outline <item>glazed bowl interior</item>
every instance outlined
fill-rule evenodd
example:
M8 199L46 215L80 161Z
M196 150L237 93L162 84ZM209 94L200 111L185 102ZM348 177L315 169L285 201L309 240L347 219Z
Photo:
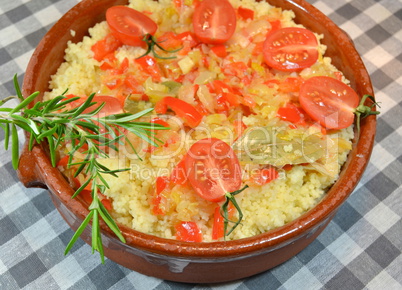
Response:
M360 136L356 136L353 148L341 172L339 179L331 188L319 204L299 218L277 229L252 237L240 240L208 243L189 243L165 239L141 233L123 226L121 228L127 240L125 247L130 247L147 251L157 254L178 257L217 259L245 255L257 255L260 251L273 250L290 243L311 230L326 223L351 193L359 181L371 154L375 132L375 117L369 117L362 122ZM79 42L87 34L88 28L105 19L105 11L110 6L127 4L122 0L84 0L67 13L46 35L35 50L27 69L23 85L23 94L26 96L36 91L42 92L47 91L50 78L63 61L64 52L68 41ZM307 28L324 36L323 43L328 47L326 55L331 57L334 65L345 74L351 85L360 96L367 94L374 95L369 76L350 38L324 15L315 8L303 0L267 0L271 5L293 10L296 15L295 22L303 24ZM46 154L46 148L36 146L34 153L37 159L35 167L40 176L37 182L42 183L52 192L52 198L57 201L57 206L66 208L81 221L88 212L84 204L78 199L70 199L73 191L59 171L51 166ZM26 178L28 168L20 167L21 180L27 185L33 181ZM103 225L103 231L104 235L114 239L107 227ZM77 225L65 217L74 230Z

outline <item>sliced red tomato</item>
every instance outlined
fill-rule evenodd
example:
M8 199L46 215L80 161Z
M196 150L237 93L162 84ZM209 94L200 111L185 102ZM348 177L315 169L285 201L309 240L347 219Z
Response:
M80 196L84 201L86 203L89 205L91 204L93 200L92 195L92 190L83 189L80 193L79 196L80 194Z
M170 31L163 34L163 35L158 38L158 42L160 46L161 46L166 50L173 50L178 48L182 45L182 41L181 40L177 38L177 35Z
M179 54L183 55L188 53L191 49L192 48L199 44L199 42L195 40L194 36L193 35L190 31L186 31L176 35L176 34L170 31L165 33L158 38L158 42L160 46L164 48L166 50L171 50L180 49ZM181 51L185 51L184 53Z
M359 97L355 91L351 87L336 79L329 77L319 76L308 79L301 87L299 97L300 104L306 113L314 120L318 122L324 127L328 129L342 129L351 125L354 120L354 111L359 103Z
M160 176L156 178L156 194L159 195L162 191L166 189L166 188L169 183L169 179L165 176Z
M129 61L127 57L125 57L118 67L112 71L111 72L112 75L122 75L126 73L129 67Z
M172 171L170 178L170 179L174 184L178 184L182 185L186 183L187 182L187 178L185 170L185 161L184 159L180 161Z
M185 31L175 36L177 37L174 37L182 42L186 45L192 48L193 47L197 46L199 43L195 38L193 34L189 31ZM187 44L185 43L188 42Z
M300 88L300 87L304 81L305 80L299 77L289 77L287 78L279 84L278 90L281 92L286 93L299 92Z
M158 64L155 58L151 56L147 55L144 56L140 58L136 59L135 58L135 62L141 66L142 71L152 77L153 81L155 81L159 82L161 79L162 73Z
M158 117L155 117L151 119L150 123L152 123L156 124L161 125L168 128L169 126L169 124L165 121L162 119Z
M297 71L311 66L318 60L318 43L314 33L307 29L295 27L289 27L270 31L267 36L263 48L263 54L265 62L270 67L283 71Z
M202 234L198 226L195 222L189 221L183 221L178 223L175 227L176 231L176 239L181 241L192 242L202 242Z
M250 9L239 6L237 10L238 13L240 17L244 20L250 19L253 20L254 18L254 11Z
M123 82L121 78L115 77L112 74L104 79L104 83L107 88L111 90L113 90L121 86L122 82Z
M223 66L223 73L227 76L236 76L241 78L245 76L248 69L248 67L246 63L239 61L237 62L232 62Z
M223 58L227 56L227 51L225 45L221 44L217 44L219 45L216 45L212 47L211 48L212 51L219 57Z
M215 138L205 138L193 144L188 151L185 157L185 168L188 175L188 179L196 193L206 200L218 202L224 199L226 193L232 192L238 190L241 185L241 170L239 162L234 152L230 146L222 140Z
M196 38L194 34L188 31L176 35L176 39L180 40L182 44L181 47L181 48L178 53L180 55L187 55L192 49L192 48L196 46L200 43Z
M255 46L252 52L252 55L256 56L261 55L262 55L263 51L263 42L257 42L259 43L255 43Z
M183 0L173 0L173 2L176 8L181 8L183 4L183 2L182 4Z
M92 195L92 190L85 189L81 191L79 195L84 201L87 205L89 205L91 204L93 200ZM111 200L107 198L103 195L99 193L98 195L101 202L105 208L109 211L110 211L113 209L112 202Z
M66 167L68 165L68 161L70 156L68 155L65 156L58 161L57 166L57 167L61 166L59 167Z
M224 237L224 218L221 213L221 208L222 207L218 206L215 208L214 215L214 219L212 231L212 238L213 240L217 240ZM233 204L234 203L229 203L227 210L228 212L228 218L231 219L235 215L233 214L237 211Z
M106 209L110 212L113 209L112 202L111 200L107 198L103 198L101 201L101 202Z
M157 28L157 24L151 19L147 16L140 12L134 9L130 8L126 6L113 6L107 10L106 15L106 19L111 31L116 38L120 40L123 44L133 46L143 46L146 44L143 40L144 36L148 34L152 35L156 32Z
M235 107L241 105L239 104L249 105L249 103L245 101L240 90L236 88L226 84L224 81L218 80L214 80L213 83L213 88L215 93L218 94L217 99L217 100L218 105L227 105L223 107L225 108L223 109L227 110L230 108L227 106ZM213 91L212 88L211 86L211 90Z
M222 238L224 235L224 219L220 211L221 210L220 206L218 206L215 208L214 215L214 221L212 231L212 239L215 240Z
M277 114L280 119L296 124L303 121L304 120L304 116L303 111L300 107L297 106L292 103L287 103L286 106L279 108Z
M152 213L155 215L165 215L165 211L161 208L162 196L160 195L155 195L152 199L152 205L153 205L152 209Z
M272 20L274 21L270 21L271 27L271 31L276 30L281 28L281 21L279 20Z
M110 61L108 58L106 61L102 61L104 62L100 65L100 69L103 71L105 71L110 70L114 68L113 63L113 61Z
M198 126L201 121L203 116L191 105L184 101L177 98L171 97L165 97L155 104L155 112L159 114L163 114L167 112L168 107L174 111L178 117L184 120L187 125L193 128Z
M193 26L195 35L201 42L209 44L221 44L229 40L235 31L236 27L236 12L228 0L205 0L195 7L193 18Z
M213 86L214 87L210 86L210 91L214 92L218 94L222 94L226 92L232 92L232 87L223 81L221 80L214 80L213 82Z
M135 94L136 93L140 93L140 88L139 90L140 84L136 77L135 77L131 75L127 75L124 79L124 85L129 89L131 93Z
M113 58L115 50L122 45L122 42L113 35L112 34L108 34L104 39L100 40L94 44L91 48L94 54L94 59L98 61L102 61L105 58Z
M152 198L151 202L153 207L152 208L152 213L155 215L165 215L164 197L162 193L165 189L166 190L169 184L169 178L165 176L158 176L156 179L155 188L155 192Z

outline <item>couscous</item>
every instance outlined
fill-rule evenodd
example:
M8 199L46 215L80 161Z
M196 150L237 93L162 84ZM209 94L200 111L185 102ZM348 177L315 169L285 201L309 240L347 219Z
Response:
M84 98L94 92L106 101L112 97L116 114L121 111L134 112L153 107L155 111L141 120L164 125L170 129L155 132L161 146L152 146L135 136L126 136L135 145L136 153L128 146L110 154L110 158L102 160L103 164L112 169L129 167L130 171L119 173L118 178L104 175L111 188L106 190L104 198L110 205L110 212L116 222L142 232L170 239L187 239L184 230L197 232L195 241L207 242L225 239L238 239L253 236L284 225L298 217L316 205L338 177L340 169L352 147L353 125L341 115L340 123L335 124L314 114L314 105L304 91L314 87L314 83L336 82L344 85L348 82L325 55L326 47L320 43L322 36L311 33L293 21L294 13L274 7L263 1L220 0L213 3L224 12L224 17L211 14L221 27L212 35L202 34L206 22L201 21L209 0L157 1L147 0L132 0L127 7L152 20L142 33L149 33L163 49L153 46L156 56L151 52L147 54L143 38L127 44L117 37L110 20L99 23L89 30L89 35L78 43L69 43L64 62L52 78L46 98L51 99L68 89L68 94ZM222 207L224 200L222 188L229 192L238 192L233 197L243 216L240 224L225 238L222 233ZM295 37L297 44L287 52L277 53L277 43L280 48L289 36ZM226 209L229 219L235 221L239 218L239 210L230 202ZM292 49L301 50L300 59L291 62ZM68 143L60 153L61 158L69 152ZM60 165L61 170L68 176L71 170ZM224 152L222 160L211 153ZM87 177L82 173L78 178L81 182ZM197 160L197 154L202 154L204 159ZM195 21L204 27L198 28ZM222 26L219 21L229 23Z

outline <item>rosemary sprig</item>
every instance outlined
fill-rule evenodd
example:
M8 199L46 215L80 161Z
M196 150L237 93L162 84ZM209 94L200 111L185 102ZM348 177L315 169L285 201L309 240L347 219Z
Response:
M176 56L168 57L164 57L157 54L155 50L155 46L161 50L168 53L173 53L178 51L182 49L181 48L174 50L167 50L163 48L160 44L162 42L158 42L151 34L146 34L145 36L144 34L143 40L146 44L147 45L147 49L145 53L136 59L146 56L151 52L152 52L155 57L161 59L174 59L175 57Z
M104 105L93 102L94 94L88 97L86 101L76 108L68 109L67 105L79 99L78 97L67 99L63 94L51 100L34 102L39 93L34 93L26 98L23 97L16 76L14 76L14 84L17 95L16 97L10 97L0 100L0 125L5 133L5 149L8 150L11 140L12 162L14 169L18 169L19 157L19 139L17 129L18 127L29 133L29 149L31 150L35 143L48 142L51 164L56 167L57 152L67 142L71 141L72 148L69 154L68 168L73 165L78 167L75 176L83 172L89 178L76 191L72 198L76 197L91 182L91 192L93 200L89 207L89 213L75 233L66 248L65 253L66 255L88 224L92 221L92 252L99 251L102 263L104 263L104 256L100 228L100 219L102 219L121 241L125 242L124 237L114 220L100 201L97 192L104 193L109 186L107 182L102 175L107 173L117 178L117 173L129 170L129 168L123 169L111 170L97 161L101 158L108 158L108 149L118 151L116 144L122 144L122 137L134 149L126 134L118 134L125 130L134 134L154 146L158 146L158 141L155 137L155 130L169 129L161 125L143 122L136 122L135 120L151 112L152 108L134 114L122 113L98 118L97 115ZM21 102L13 108L4 108L3 105L13 99L17 99ZM73 155L78 151L85 155L82 161L72 163ZM103 128L106 133L101 133Z
M225 195L226 200L222 206L222 212L224 213L221 213L224 219L224 237L226 237L231 234L234 230L241 222L243 218L243 214L240 207L237 202L234 196L244 191L247 187L248 189L248 185L245 185L244 187L238 190L233 192L227 193ZM232 203L238 212L238 220L236 221L231 221L228 216L228 207L230 202ZM229 222L234 224L234 225L228 232L228 226Z

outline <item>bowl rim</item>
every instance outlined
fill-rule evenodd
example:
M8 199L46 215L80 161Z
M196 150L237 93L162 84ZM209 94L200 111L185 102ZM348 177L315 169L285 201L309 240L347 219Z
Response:
M264 251L271 251L283 246L284 240L289 243L323 223L331 214L336 211L352 192L359 181L369 160L374 143L376 116L370 116L362 121L359 139L358 143L356 137L352 149L337 181L331 187L320 202L311 209L296 219L280 227L255 236L236 240L193 243L158 237L131 229L125 226L119 225L127 243L121 243L103 223L101 225L102 233L124 246L132 247L157 254L179 257L214 258L253 255L257 252ZM52 167L46 153L46 147L36 146L31 153L36 163L35 168L42 176L42 180L53 194L57 196L68 209L82 221L88 211L83 204L76 199L70 199L73 190L57 169ZM365 89L367 94L374 94L368 73L351 39L325 15L312 5L303 0L285 0L290 4L304 11L319 20L329 32L333 34L338 41L343 42L353 58L360 73L365 82ZM31 94L35 87L36 78L34 72L41 68L37 59L47 52L45 45L47 36L61 29L67 31L66 24L73 20L79 11L93 2L99 2L103 3L108 1L83 0L67 12L48 32L35 51L28 65L22 91L25 96ZM58 184L51 183L58 180Z

